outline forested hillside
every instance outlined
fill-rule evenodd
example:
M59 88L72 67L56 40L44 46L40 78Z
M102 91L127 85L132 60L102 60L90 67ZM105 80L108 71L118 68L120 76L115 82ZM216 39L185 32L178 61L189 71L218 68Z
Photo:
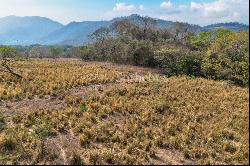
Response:
M0 18L0 44L7 45L30 45L35 44L52 45L56 44L63 45L73 45L77 46L81 45L86 44L91 41L89 37L94 31L102 27L108 27L115 22L120 21L126 19L132 23L138 26L144 25L143 24L141 15L134 14L124 17L120 17L107 21L94 21L72 22L66 25L62 25L59 23L51 20L47 18L37 17L20 17L12 16ZM234 23L225 23L210 25L203 27L202 26L185 23L189 31L196 34L200 32L208 31L220 28L228 29L233 31L248 30L250 27L244 24ZM163 20L161 19L155 19L155 29L164 29L173 30L177 27L177 22Z

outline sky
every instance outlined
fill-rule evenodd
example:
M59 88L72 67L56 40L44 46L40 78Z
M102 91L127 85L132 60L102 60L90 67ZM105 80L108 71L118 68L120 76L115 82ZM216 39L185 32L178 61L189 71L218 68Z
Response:
M125 16L132 14L137 14L173 21L187 22L193 24L205 25L222 22L237 22L244 23L249 25L249 0L0 0L0 18L11 15L22 16L41 16L50 18L63 24L67 24L73 21L109 20L116 17Z

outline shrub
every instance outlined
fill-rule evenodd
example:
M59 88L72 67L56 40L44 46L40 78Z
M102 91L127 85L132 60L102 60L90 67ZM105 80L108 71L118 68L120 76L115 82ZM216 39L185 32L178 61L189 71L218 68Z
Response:
M78 153L74 151L70 158L70 160L69 164L72 165L84 165L84 163L81 157Z
M94 58L92 57L94 54L94 46L92 45L87 45L89 46L75 47L73 50L74 57L75 56L81 58L83 60L90 60Z
M169 76L175 75L180 73L180 64L181 60L185 55L186 50L178 49L167 48L165 49L158 50L154 52L154 60L156 65L157 63L157 66L164 69L164 73Z
M248 39L249 37L248 32L236 32L238 33L233 33L229 35L219 38L209 47L204 59L203 60L202 69L207 77L215 79L230 80L234 82L235 84L243 86L248 86L249 72L248 73L249 65L249 43Z
M182 57L180 64L180 69L182 73L190 76L201 76L202 74L202 69L201 71L202 63L202 56L200 52L194 51L192 52L191 52L186 56Z
M79 138L80 145L83 147L87 147L85 146L89 145L90 142L88 137L86 135L82 134Z
M10 151L15 149L17 144L17 142L14 138L9 136L7 136L3 137L0 141L0 146L4 148L6 150Z
M80 109L82 112L86 112L87 110L87 109L86 105L80 105Z
M192 35L191 42L191 46L193 49L203 51L201 50L206 50L210 47L212 43L214 43L217 39L222 38L228 35L232 34L232 31L225 29L218 29L208 32L201 32L197 34L199 35L193 36Z
M51 124L50 124L46 122L39 122L41 123L36 126L34 126L34 131L40 138L44 138L48 137L51 133L52 132L52 128Z
M152 66L154 65L153 60L153 51L152 44L149 42L140 41L140 43L139 41L136 49L133 54L133 60L135 64L135 65Z
M203 50L203 49L208 47L211 43L212 41L212 37L210 33L208 32L201 32L197 35L192 37L191 40L191 44L194 49L199 50Z
M4 129L5 123L4 115L0 112L0 131L2 131Z

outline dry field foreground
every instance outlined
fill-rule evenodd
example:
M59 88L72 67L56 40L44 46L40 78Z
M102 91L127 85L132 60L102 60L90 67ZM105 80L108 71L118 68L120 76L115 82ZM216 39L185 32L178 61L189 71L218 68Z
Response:
M129 66L120 66L107 63L100 63L60 60L56 61L50 60L32 60L18 63L15 67L24 78L22 80L18 80L5 73L0 73L0 164L248 164L249 134L249 128L248 89L228 85L222 82L184 76L167 78L149 69Z

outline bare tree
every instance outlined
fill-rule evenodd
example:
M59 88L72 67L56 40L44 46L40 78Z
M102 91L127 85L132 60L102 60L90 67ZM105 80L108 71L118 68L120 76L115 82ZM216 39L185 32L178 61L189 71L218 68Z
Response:
M177 22L175 24L174 34L175 32L174 37L175 40L181 39L184 34L187 33L188 29L188 27L185 23Z
M154 18L146 17L140 17L140 21L141 19L143 26L142 24L143 28L143 38L144 40L148 38L148 31L149 31L155 28L156 20L152 19Z
M0 67L1 65L0 71L2 72L6 72L11 74L15 76L20 79L22 78L22 76L18 74L12 69L11 69L10 65L16 61L17 61L18 54L15 48L14 48L7 46L1 46L0 49Z
M51 57L51 53L48 47L38 45L33 47L32 48L29 52L29 57L34 58L41 58L39 59L47 57Z
M149 39L152 34L152 32L155 28L156 21L153 19L149 17L138 17L137 23L133 23L133 22L127 19L115 22L112 26L111 29L120 35L130 36L130 37L141 40L142 39L144 40Z
M103 42L103 41L111 36L111 30L109 28L103 27L98 29L93 33L92 33L90 37L93 38L91 39L95 41L93 42Z
M134 36L133 32L134 33L137 31L135 30L139 28L135 26L137 25L132 24L128 19L123 19L125 20L118 21L113 24L112 24L111 28L114 32L119 34L120 35L126 35L134 37L132 36Z
M187 23L176 22L174 32L174 40L177 41L183 45L188 45L190 39L194 34L191 32L190 27Z

